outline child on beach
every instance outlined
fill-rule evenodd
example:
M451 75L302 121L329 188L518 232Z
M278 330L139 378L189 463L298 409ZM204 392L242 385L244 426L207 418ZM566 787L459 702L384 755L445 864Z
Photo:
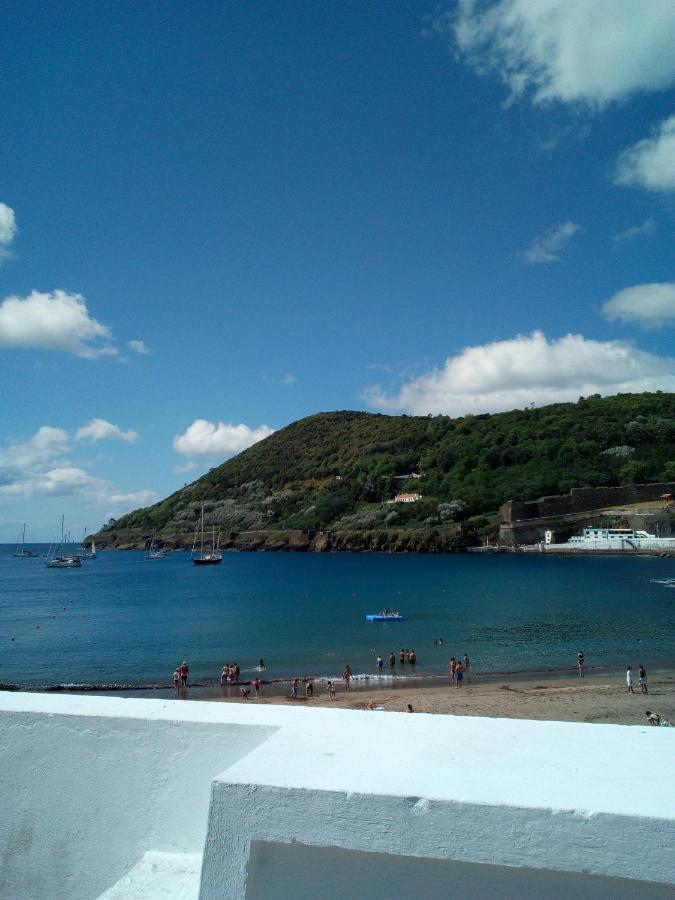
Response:
M626 673L627 692L634 694L633 683L633 676L632 667L628 666Z
M331 701L335 700L336 696L336 692L334 684L332 681L327 681L327 685L329 696L329 700Z
M252 682L255 693L256 700L257 699L258 699L260 695L260 690L261 682L260 678L256 677Z
M452 656L449 662L449 668L452 684L456 684L456 677L455 679L457 666L456 657Z
M222 688L227 681L229 669L229 664L226 663L222 668L221 673L220 680L220 684Z
M455 682L457 687L460 688L462 687L463 678L464 676L464 671L462 663L458 663L456 667L455 674Z
M177 667L173 674L173 685L175 690L178 691L180 686L180 673Z
M313 683L311 679L306 682L305 687L305 695L307 699L311 699L313 696Z
M579 650L578 655L577 653L579 676L584 677L585 654L583 650Z
M291 690L291 697L296 700L298 696L298 690L299 680L296 676L292 683Z
M242 700L248 700L250 691L249 690L249 689L245 687L241 687L240 691Z
M376 662L376 666L380 671L383 667L383 660L382 656L378 656Z
M345 690L348 691L350 690L350 682L352 675L352 670L348 664L343 672L343 678L345 685Z
M639 668L639 683L641 690L641 694L648 694L647 679L647 674L644 666L641 664Z

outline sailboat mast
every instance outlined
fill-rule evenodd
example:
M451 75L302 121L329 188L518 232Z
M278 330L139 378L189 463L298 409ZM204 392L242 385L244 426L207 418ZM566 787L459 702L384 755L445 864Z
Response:
M200 532L201 530L200 541L200 555L202 559L204 556L204 507L202 503L201 512L201 527Z

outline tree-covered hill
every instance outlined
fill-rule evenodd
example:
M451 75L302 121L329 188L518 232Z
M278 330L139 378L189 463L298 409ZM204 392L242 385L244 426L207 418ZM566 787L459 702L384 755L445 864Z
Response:
M448 525L466 517L493 512L506 500L528 500L547 494L564 493L575 487L640 483L675 479L675 395L657 392L601 398L597 395L566 404L457 418L392 416L347 411L315 414L287 426L153 506L135 511L118 520L113 529L140 535L150 531L179 533L193 529L202 502L207 522L227 531L304 529L355 532L376 528L412 529ZM386 504L399 490L419 491L424 500L411 504Z

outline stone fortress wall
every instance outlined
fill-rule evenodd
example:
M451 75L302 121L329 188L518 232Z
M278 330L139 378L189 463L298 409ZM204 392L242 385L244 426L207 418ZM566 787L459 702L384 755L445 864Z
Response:
M675 494L675 482L660 483L612 487L574 488L568 494L548 496L531 501L510 501L502 505L499 512L499 544L506 547L534 544L544 539L545 532L550 529L556 532L558 541L590 524L602 525L606 527L621 526L647 530L652 534L658 526L661 536L675 535L675 511L659 499L664 494ZM650 504L653 500L653 506L638 510L630 508L637 504Z

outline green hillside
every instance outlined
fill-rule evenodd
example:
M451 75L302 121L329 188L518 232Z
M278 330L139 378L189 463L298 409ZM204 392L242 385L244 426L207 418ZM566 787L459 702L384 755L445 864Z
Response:
M457 418L392 416L346 411L313 415L289 425L156 504L123 516L113 529L139 534L151 531L187 532L193 529L201 502L205 504L207 521L224 530L333 530L355 532L376 528L416 529L442 526L494 511L507 499L527 500L548 494L566 493L572 487L629 484L675 479L675 395L657 392L601 398L597 395L566 404ZM410 505L383 503L402 490L418 491L425 499ZM419 479L400 478L418 472Z

